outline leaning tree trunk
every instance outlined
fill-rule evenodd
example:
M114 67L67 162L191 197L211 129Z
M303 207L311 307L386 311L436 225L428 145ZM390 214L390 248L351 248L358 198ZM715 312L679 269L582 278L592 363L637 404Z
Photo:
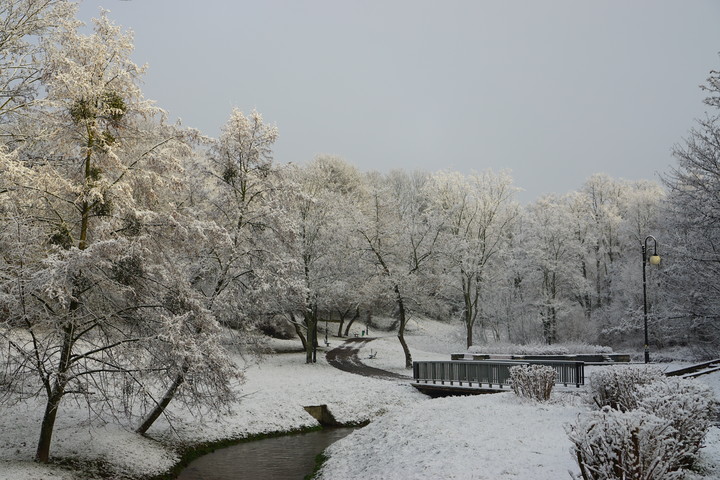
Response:
M178 389L185 381L187 373L189 369L189 365L185 363L180 371L175 378L163 397L148 414L143 422L135 431L140 434L145 434L147 431L165 410L173 398Z
M305 336L302 331L302 328L300 324L296 319L294 314L290 313L291 322L290 322L293 326L297 335L301 339L302 347L303 351L307 351L307 341Z

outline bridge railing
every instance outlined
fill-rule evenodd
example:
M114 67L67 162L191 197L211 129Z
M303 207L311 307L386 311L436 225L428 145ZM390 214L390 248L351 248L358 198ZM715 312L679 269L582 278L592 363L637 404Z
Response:
M519 365L540 364L553 367L556 371L556 384L580 386L584 384L584 362L548 361L478 361L453 360L449 361L419 361L413 362L413 376L416 383L429 383L455 386L502 388L510 385L510 368Z

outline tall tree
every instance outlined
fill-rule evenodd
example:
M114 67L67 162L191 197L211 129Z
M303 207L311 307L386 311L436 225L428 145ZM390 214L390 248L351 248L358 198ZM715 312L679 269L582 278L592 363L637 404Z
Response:
M580 281L580 270L577 266L579 255L579 244L576 240L566 197L546 196L537 201L529 207L529 227L525 232L527 236L521 244L526 246L529 252L529 260L532 264L534 283L537 289L537 310L543 326L543 337L546 343L550 344L558 342L559 322L567 317L570 311L568 298L574 284Z
M146 374L166 372L178 366L191 348L201 353L194 367L201 386L216 366L221 383L232 377L231 365L225 361L217 335L197 336L197 323L212 323L212 319L192 303L185 280L174 272L173 243L183 232L200 230L183 224L188 217L169 196L183 184L178 158L189 150L179 131L162 125L162 112L144 99L137 83L143 70L130 60L133 39L103 16L96 20L92 35L79 35L77 21L62 21L43 46L45 56L42 71L46 97L29 112L34 121L20 124L27 135L17 138L12 155L1 155L2 205L15 232L8 238L15 252L4 257L2 281L4 319L2 335L10 344L6 361L18 375L12 392L20 396L29 393L20 388L30 374L39 379L46 402L36 454L38 461L47 462L59 405L66 396L83 396L89 404L114 406L119 385L136 385L126 389L143 398L157 377Z
M485 332L484 319L486 315L481 314L482 306L488 300L497 258L506 246L513 232L513 224L518 214L519 207L513 200L514 190L510 176L506 174L497 175L491 172L477 173L466 176L461 174L440 172L432 176L426 192L431 204L431 214L439 217L436 221L443 225L439 250L439 255L447 260L453 272L449 280L454 289L462 297L462 316L465 327L467 348L473 345L473 332L477 319L481 319L481 332Z
M669 309L667 316L672 318L671 322L676 328L669 332L676 338L688 338L705 350L706 354L716 350L720 342L720 305L718 291L720 283L720 169L720 116L718 112L720 93L720 73L712 71L704 88L710 95L704 102L713 109L705 118L700 119L683 142L675 147L674 152L678 165L664 180L670 192L668 198L669 221L672 228L668 233L671 237L663 243L667 256L671 256L673 262L665 267L665 279L668 283Z
M411 312L420 310L420 305L429 298L434 297L438 289L438 277L431 274L432 261L436 253L441 227L433 218L427 215L428 203L424 190L428 176L419 172L410 174L396 171L383 178L376 175L371 180L370 201L364 205L365 220L359 227L359 233L364 241L365 260L375 267L375 277L385 289L385 294L395 305L397 335L404 352L406 368L412 368L412 354L404 337Z
M358 294L363 289L358 289L355 293L345 292L338 296L337 292L351 285L357 278L357 272L347 272L352 269L353 256L357 250L352 250L352 236L357 217L355 203L363 194L363 185L356 182L360 177L357 171L337 157L319 156L304 168L296 167L293 174L293 182L290 188L294 193L294 197L288 204L288 217L293 222L295 234L289 253L299 266L296 272L303 285L303 295L297 298L297 303L290 312L302 311L302 320L297 320L292 313L295 325L306 332L306 362L311 363L315 361L317 342L318 323L321 314L327 315L336 309L344 311L350 308L355 311L359 305Z

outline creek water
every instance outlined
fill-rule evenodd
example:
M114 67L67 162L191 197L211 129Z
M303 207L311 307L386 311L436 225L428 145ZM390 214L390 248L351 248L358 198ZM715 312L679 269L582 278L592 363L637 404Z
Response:
M315 457L331 444L352 432L354 428L327 428L322 430L299 434L293 434L277 437L245 442L217 450L194 460L180 473L176 480L301 480L313 471L315 464Z

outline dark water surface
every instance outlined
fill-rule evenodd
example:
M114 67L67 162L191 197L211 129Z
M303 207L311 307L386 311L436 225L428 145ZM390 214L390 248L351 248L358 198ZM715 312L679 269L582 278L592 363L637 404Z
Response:
M247 442L217 450L193 461L178 475L177 480L301 480L313 471L315 464L315 457L331 444L352 432L353 428L325 428L327 429L301 434L295 434Z

